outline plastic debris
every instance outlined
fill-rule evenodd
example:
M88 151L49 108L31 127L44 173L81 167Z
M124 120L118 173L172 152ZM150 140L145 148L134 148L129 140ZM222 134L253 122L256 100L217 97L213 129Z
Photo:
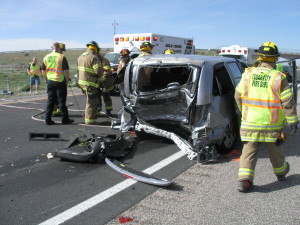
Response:
M46 155L48 159L50 159L54 157L52 153L49 153Z

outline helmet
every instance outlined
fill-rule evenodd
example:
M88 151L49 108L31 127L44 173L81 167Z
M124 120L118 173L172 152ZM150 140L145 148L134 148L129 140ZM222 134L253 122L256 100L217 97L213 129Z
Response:
M96 47L99 52L100 50L100 48L97 42L93 41L92 41L87 44L85 45L88 47L91 45Z
M174 50L172 49L166 49L164 52L164 54L175 54Z
M260 55L272 57L279 57L280 55L278 49L278 48L275 43L271 42L266 42L260 46L257 53Z
M153 45L149 42L143 42L140 46L140 50L145 51L151 51L154 46L155 45Z
M120 52L121 56L124 57L129 56L130 52L128 49L122 49Z
M59 44L61 51L66 51L65 44L63 43L59 43Z

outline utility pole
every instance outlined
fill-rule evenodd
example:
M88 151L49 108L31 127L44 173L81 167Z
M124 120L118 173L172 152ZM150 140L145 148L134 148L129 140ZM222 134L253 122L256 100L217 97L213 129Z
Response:
M118 23L116 23L115 19L112 25L114 26L114 36L116 33L116 26L118 26Z

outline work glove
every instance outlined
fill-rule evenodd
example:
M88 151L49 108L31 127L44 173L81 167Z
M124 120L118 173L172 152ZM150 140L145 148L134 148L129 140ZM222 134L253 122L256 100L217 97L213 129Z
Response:
M291 124L291 128L292 130L290 134L293 135L296 133L297 129L297 124Z

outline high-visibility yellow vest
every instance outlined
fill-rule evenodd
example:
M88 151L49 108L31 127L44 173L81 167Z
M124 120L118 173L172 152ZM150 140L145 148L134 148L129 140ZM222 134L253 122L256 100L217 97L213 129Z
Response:
M63 82L64 80L64 72L62 67L62 63L64 55L61 54L57 52L52 52L46 56L43 61L46 67L46 75L48 80L58 81L59 82Z
M292 94L291 88L281 92L281 82L286 76L280 72L276 70L272 70L263 68L253 68L244 72L242 80L238 86L237 91L241 93L242 103L242 119L241 128L245 129L254 130L278 130L282 129L286 120L281 102L281 100L291 96Z
M34 66L33 63L30 63L30 74L33 78L34 75L36 75L40 76L40 66L37 62Z

